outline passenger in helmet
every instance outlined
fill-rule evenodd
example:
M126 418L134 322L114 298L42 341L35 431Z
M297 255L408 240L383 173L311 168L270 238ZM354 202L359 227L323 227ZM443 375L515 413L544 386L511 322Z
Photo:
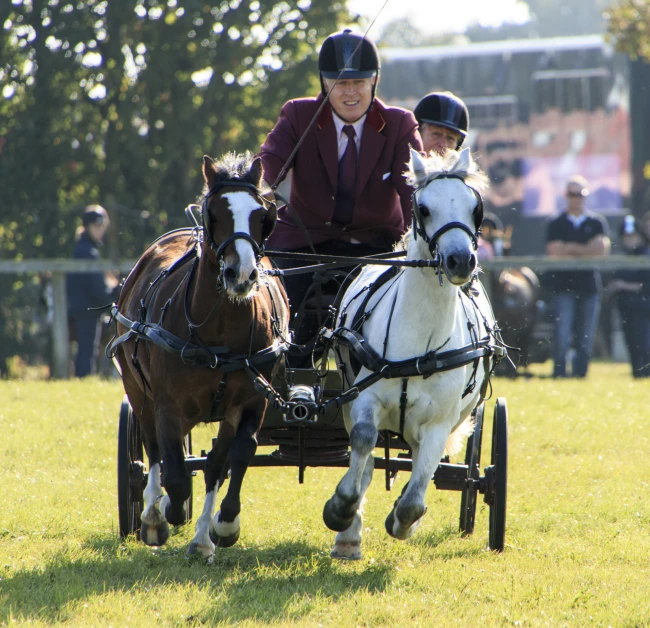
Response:
M423 97L415 108L414 113L419 125L419 129L424 149L426 153L433 151L441 153L448 149L457 150L461 147L469 129L469 114L465 103L451 92L432 92Z
M265 179L270 185L274 183L296 147L300 143L290 165L291 179L289 201L299 221L288 207L280 210L277 224L269 240L269 247L285 250L311 252L313 246L318 253L360 256L389 251L411 225L411 189L406 183L403 175L410 157L409 148L422 149L415 118L409 110L388 106L375 96L380 74L380 60L376 46L367 38L349 29L327 36L320 50L318 64L322 92L316 96L290 100L283 106L276 124L260 148ZM310 274L285 278L292 309L296 307L312 281Z

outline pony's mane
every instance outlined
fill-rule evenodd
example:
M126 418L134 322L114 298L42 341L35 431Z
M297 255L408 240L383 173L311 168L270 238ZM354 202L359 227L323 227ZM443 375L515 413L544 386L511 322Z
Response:
M457 165L461 154L455 151L449 150L442 155L432 151L425 157L421 158L425 168L424 172L414 170L412 162L408 164L410 169L405 172L406 182L413 187L418 187L426 182L429 182L443 175L452 174L459 177L468 185L482 193L489 187L489 180L469 154L469 165L465 168Z
M256 155L248 151L241 153L229 152L222 156L219 160L215 160L216 176L213 183L226 181L230 181L238 179L254 185L259 185L251 171L251 167ZM262 194L268 190L263 180L259 187ZM206 182L200 196L204 196L208 191L208 186Z

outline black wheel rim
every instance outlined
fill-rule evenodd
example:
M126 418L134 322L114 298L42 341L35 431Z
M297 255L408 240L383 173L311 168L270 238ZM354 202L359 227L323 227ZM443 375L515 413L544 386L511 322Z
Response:
M191 521L193 514L193 479L191 483L191 488L190 495L185 503L186 518L186 522ZM187 434L184 440L185 456L187 458L192 458L192 445L191 432Z
M475 524L475 519L478 489L478 482L480 474L480 460L482 440L484 405L482 402L476 409L475 416L475 427L473 432L468 439L465 460L467 467L467 485L461 494L460 522L459 529L463 535L469 535L473 533Z
M120 534L122 538L138 532L141 526L140 516L143 508L143 492L145 477L143 460L143 445L140 432L139 422L134 414L126 396L121 405L118 430L118 454L117 465L118 487L118 507Z
M508 447L508 417L506 399L501 397L496 400L494 412L491 461L494 475L494 487L493 502L490 506L489 537L489 549L499 552L503 552L505 541L507 487Z

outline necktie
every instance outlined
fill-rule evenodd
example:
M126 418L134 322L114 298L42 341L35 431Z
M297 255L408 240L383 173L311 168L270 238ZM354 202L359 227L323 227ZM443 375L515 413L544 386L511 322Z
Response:
M353 125L345 125L342 130L348 137L348 142L344 153L338 164L338 182L336 198L336 204L333 218L335 222L342 225L346 225L351 222L354 208L357 166L357 155L358 153L355 138L355 131Z

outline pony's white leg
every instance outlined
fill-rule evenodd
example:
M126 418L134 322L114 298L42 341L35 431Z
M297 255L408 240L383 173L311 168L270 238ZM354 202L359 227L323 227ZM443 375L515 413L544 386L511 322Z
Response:
M163 492L161 483L160 464L156 462L151 468L148 474L147 484L143 494L145 506L141 516L142 523L140 533L141 540L146 544L152 546L157 546L164 545L168 539L169 535L169 526L164 515L166 503L163 503ZM167 496L164 496L168 502Z
M395 503L393 509L385 521L385 526L388 534L399 540L404 540L412 536L421 522L426 510L424 498L436 469L440 462L449 433L446 423L424 428L421 433L421 439L419 444L413 447L413 457L411 477L402 494Z
M363 506L365 502L365 494L372 478L374 467L374 459L371 455L367 460L366 466L362 476L360 498L352 523L347 529L337 533L335 537L335 543L330 555L333 558L352 560L357 560L361 558L362 526L362 516Z
M376 415L381 406L377 398L373 395L367 395L353 402L350 417L350 443L351 449L349 469L337 486L335 493L325 505L322 518L329 529L339 532L346 530L351 526L365 490L362 486L363 476L367 466L368 459L376 444L378 433L376 425ZM373 466L368 470L371 475Z
M210 537L209 532L218 490L219 488L218 480L214 489L206 493L203 510L195 525L195 535L188 548L187 554L190 556L198 552L207 560L208 564L212 564L214 557L215 546Z

